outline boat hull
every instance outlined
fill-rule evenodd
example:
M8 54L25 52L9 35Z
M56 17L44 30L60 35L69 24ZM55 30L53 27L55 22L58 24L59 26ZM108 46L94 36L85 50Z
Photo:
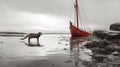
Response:
M70 23L70 32L72 37L87 37L91 35L90 33L83 31L72 25L72 23Z

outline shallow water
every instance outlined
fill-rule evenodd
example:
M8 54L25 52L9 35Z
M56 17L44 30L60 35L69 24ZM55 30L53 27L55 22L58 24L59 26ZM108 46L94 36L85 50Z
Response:
M82 61L91 61L91 57L88 55L91 53L90 50L89 50L82 46L86 41L82 42L81 40L81 42L78 40L72 39L74 40L70 39L70 35L42 35L39 40L40 44L40 46L34 45L36 44L32 45L27 45L27 39L23 40L20 40L21 37L0 37L0 67L17 67L19 65L19 67L28 67L28 63L25 64L21 66L21 65L18 64L23 64L20 62L26 61L27 61L27 62L31 60L32 64L33 63L39 62L39 64L35 64L35 65L29 67L38 67L42 65L42 67L50 67L50 65L54 66L55 67L66 67L64 66L69 67L67 66L72 67L78 67L80 66L85 67L82 63ZM32 44L33 43L36 43L37 40L35 39L31 39ZM33 62L33 60L38 60L35 62ZM45 66L47 62L47 64L49 65ZM77 47L76 45L77 42ZM8 64L3 64L6 63ZM45 61L46 60L48 61Z

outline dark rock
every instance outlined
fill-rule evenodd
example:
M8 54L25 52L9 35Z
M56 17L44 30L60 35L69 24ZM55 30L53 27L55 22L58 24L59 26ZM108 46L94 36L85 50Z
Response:
M61 44L59 41L58 44Z
M105 40L102 40L98 41L92 41L85 44L84 46L88 48L92 48L97 47L102 48L110 44L110 42L108 42Z
M103 43L102 45L102 41L100 44L99 42L96 46L89 48L93 51L92 52L96 54L97 53L106 55L110 54L115 51L116 51L120 52L120 46L119 46L116 44L107 44ZM90 46L90 45L89 44L89 46Z
M115 60L115 57L113 55L109 55L108 54L107 59L111 60Z
M116 22L118 23L114 23L110 25L110 30L119 31L120 31L120 22Z
M104 63L94 62L86 62L84 60L82 64L86 65L84 66L87 67L109 67L105 65L107 64Z
M81 46L80 49L85 49L85 47L83 46Z
M64 44L67 46L69 44Z
M105 47L105 48L108 53L112 53L112 52L116 51L120 52L120 46L119 46L116 44L111 44Z
M50 64L53 66L55 66L55 64Z
M92 42L87 42L84 46L88 48L90 48L97 47L95 46L97 42L95 41L90 41Z
M2 42L0 42L0 43L4 43Z
M67 48L64 48L64 50L67 50Z
M120 54L118 51L114 51L112 54L112 55L117 56L119 56Z
M109 55L108 54L107 59L106 57L103 61L106 63L115 64L120 64L120 57L119 56Z
M111 43L105 40L101 40L99 41L98 42L97 47L101 48L105 48L104 47L109 45Z
M69 60L65 61L65 63L69 63L74 62L72 60Z
M105 55L109 52L106 52L106 50L102 48L94 47L96 48L93 48L91 49L94 54L103 54Z
M104 39L108 41L111 41L116 39L120 39L120 32L112 31L99 30L95 30L94 32L93 30L93 36L94 36L100 39Z
M109 31L102 30L97 30L93 31L93 36L94 36L100 39L106 39L111 36L110 35L108 32Z
M96 63L95 67L120 67L120 32L110 31L98 30L93 32L93 36L97 37L99 40L91 41L85 44L84 46L92 50L93 54L91 55L93 60L93 63ZM92 66L94 67L94 65ZM102 64L99 64L100 63Z
M96 60L97 62L101 62L105 59L104 58L108 57L105 55L93 55L92 58Z
M116 32L112 31L113 32L109 32L110 36L110 37L107 38L107 40L111 40L112 41L113 40L120 39L120 32Z

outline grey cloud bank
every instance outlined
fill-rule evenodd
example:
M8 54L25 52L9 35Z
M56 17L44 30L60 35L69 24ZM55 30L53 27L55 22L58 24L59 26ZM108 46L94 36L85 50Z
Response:
M69 32L69 20L73 20L74 15L73 17L74 11L73 4L74 0L0 0L0 31L29 31L36 29L38 32L38 30L47 31L64 31ZM92 27L96 29L98 28L103 29L107 29L111 23L118 22L120 21L120 13L119 15L120 10L119 5L120 7L120 1L118 0L83 0L85 5L86 11L88 17L87 17L89 22L88 22Z

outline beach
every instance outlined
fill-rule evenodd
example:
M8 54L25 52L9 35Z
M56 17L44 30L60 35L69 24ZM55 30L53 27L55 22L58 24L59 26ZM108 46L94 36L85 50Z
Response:
M1 36L0 39L0 67L86 67L85 63L83 62L87 61L91 61L91 55L90 57L91 52L90 50L84 47L83 48L83 44L87 41L81 41L81 43L76 43L80 45L75 46L77 45L70 46L71 42L70 35L68 34L57 34L52 35L46 34L48 35L42 35L39 39L40 44L39 46L35 44L36 43L37 40L35 39L31 39L31 42L35 45L28 45L27 43L27 39L23 40L21 40L19 39L23 37L7 37Z

